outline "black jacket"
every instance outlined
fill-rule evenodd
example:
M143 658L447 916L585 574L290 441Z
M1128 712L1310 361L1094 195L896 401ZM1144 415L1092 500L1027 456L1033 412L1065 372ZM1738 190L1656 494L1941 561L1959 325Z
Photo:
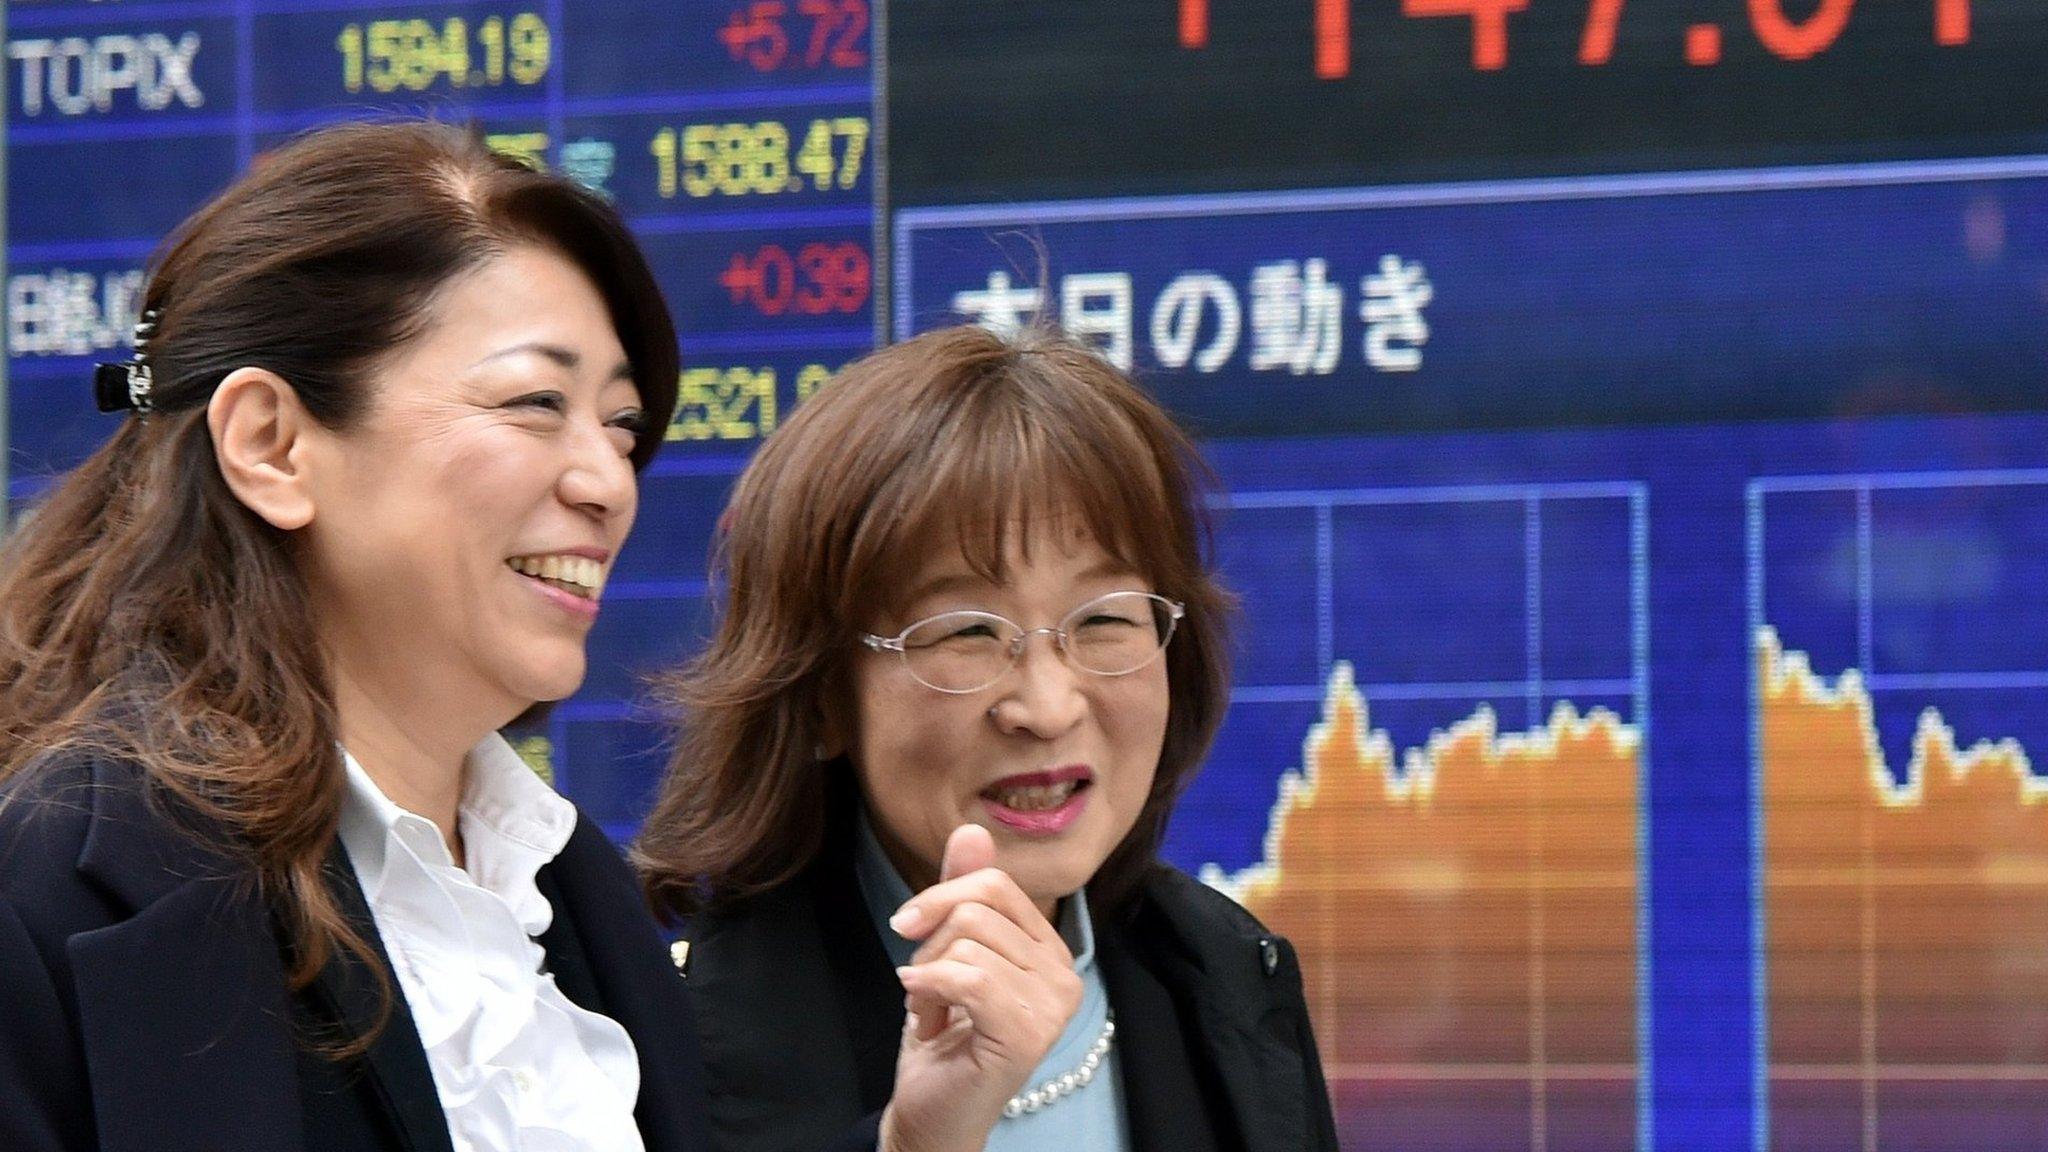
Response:
M361 963L337 957L305 991L290 992L278 931L249 874L173 825L146 796L138 768L117 762L72 758L36 768L0 790L0 1148L12 1152L337 1152L372 1149L449 1152L451 1143L424 1051L393 980L392 1016L366 1058L337 1065L305 1042L360 1035L374 1008L375 985ZM580 819L568 845L538 876L556 914L541 942L560 987L572 1001L616 1019L634 1039L642 1072L637 1118L649 1152L679 1152L706 1147L700 1065L688 999L622 860L593 824ZM355 875L338 845L328 861L327 881L366 939L383 952Z
M1337 1152L1337 1138L1293 949L1235 903L1175 870L1159 868L1124 910L1094 919L1097 957L1117 1022L1119 1061L1135 1152ZM721 1152L791 1152L818 1147L865 1116L871 1125L890 1096L903 1019L903 993L857 884L852 821L837 821L818 860L795 880L729 911L699 917L688 925L688 977L707 1069L714 1143Z

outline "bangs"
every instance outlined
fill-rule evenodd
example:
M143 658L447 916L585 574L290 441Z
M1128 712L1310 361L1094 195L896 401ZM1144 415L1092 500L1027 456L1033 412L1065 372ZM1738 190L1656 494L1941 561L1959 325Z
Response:
M1229 596L1208 569L1212 538L1204 497L1217 482L1191 442L1153 398L1095 351L1046 327L1001 334L964 324L925 333L849 363L770 435L741 474L721 520L713 567L724 601L710 645L669 685L687 720L655 813L644 827L639 854L654 902L684 916L769 892L815 860L839 803L828 790L852 776L863 714L857 691L861 633L901 622L919 583L952 572L1013 589L1033 549L1062 548L1085 530L1102 556L1185 606L1163 656L1168 706L1163 738L1143 809L1088 886L1090 904L1114 910L1151 875L1176 797L1199 765L1229 705ZM837 767L822 771L818 758L829 746Z
M1160 457L1175 450L1106 390L1064 388L1049 379L1030 353L1019 355L1012 371L984 374L911 441L908 454L877 489L853 543L853 574L843 605L852 612L879 607L895 615L907 606L920 572L936 558L958 553L974 575L997 585L1008 581L1012 550L1029 562L1034 541L1066 522L1085 529L1102 551L1170 597L1185 581L1194 557L1186 496L1167 480Z

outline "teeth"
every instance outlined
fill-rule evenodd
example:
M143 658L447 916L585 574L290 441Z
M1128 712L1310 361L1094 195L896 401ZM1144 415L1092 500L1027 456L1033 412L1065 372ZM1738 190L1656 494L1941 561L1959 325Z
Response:
M1019 811L1047 811L1063 806L1076 790L1079 782L1072 781L1057 785L1005 788L994 791L991 796L999 805Z
M606 575L602 564L585 556L555 555L515 557L507 561L508 566L525 575L548 581L574 594L590 599L597 599L602 590Z

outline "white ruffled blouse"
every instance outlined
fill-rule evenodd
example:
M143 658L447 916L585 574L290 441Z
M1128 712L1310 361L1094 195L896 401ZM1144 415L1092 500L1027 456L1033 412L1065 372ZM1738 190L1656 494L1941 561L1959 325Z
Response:
M558 989L537 939L552 922L553 909L534 881L539 869L560 854L576 824L575 808L538 778L502 738L493 733L470 752L459 816L467 867L458 868L434 823L393 803L346 751L347 789L339 828L428 1059L456 1152L641 1152L644 1148L633 1114L639 1087L639 1067L633 1041L618 1022L575 1005Z

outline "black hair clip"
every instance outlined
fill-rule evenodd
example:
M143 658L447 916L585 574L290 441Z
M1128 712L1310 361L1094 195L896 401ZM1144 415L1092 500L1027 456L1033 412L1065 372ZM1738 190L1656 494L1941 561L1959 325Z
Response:
M96 364L94 380L96 404L101 412L110 413L131 410L145 416L152 410L151 393L153 382L152 370L147 358L149 343L156 333L161 311L152 309L142 313L133 333L134 353L128 361Z

